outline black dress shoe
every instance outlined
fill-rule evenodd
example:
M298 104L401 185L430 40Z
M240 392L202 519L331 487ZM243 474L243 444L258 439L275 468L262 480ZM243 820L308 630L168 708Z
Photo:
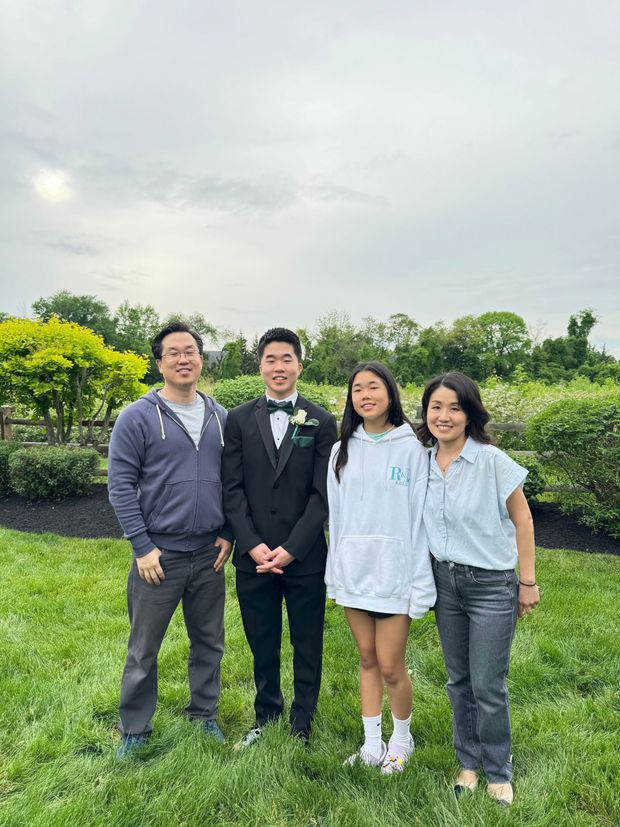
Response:
M291 732L292 737L299 739L305 746L309 745L310 734L310 730L300 730L292 729Z

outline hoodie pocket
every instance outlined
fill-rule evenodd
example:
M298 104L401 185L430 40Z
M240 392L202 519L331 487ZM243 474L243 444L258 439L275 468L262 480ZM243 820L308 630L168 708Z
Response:
M147 529L159 533L176 533L189 530L193 519L196 495L196 481L188 480L174 483L167 483L162 494L147 521Z
M399 538L378 535L370 536L343 536L339 543L335 560L334 574L337 585L341 588L354 593L380 597L391 597L404 598L409 596L410 586L404 550L404 542Z
M195 479L167 484L147 522L147 529L154 532L176 534L180 532L202 533L218 530L224 522L221 485L219 481L200 480L197 500L197 488Z
M222 487L221 482L202 479L199 484L199 499L195 522L193 530L197 532L214 531L220 529L224 523L224 518L222 500Z

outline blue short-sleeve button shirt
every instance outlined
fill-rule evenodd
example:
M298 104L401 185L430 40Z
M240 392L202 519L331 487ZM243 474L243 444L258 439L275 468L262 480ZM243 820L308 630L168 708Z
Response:
M437 445L431 450L429 478L424 513L424 523L431 551L436 559L480 567L485 569L504 570L514 568L517 562L517 550L514 526L508 515L506 500L526 479L527 471L495 446L482 444L468 437L461 453L452 463L444 477L436 461Z

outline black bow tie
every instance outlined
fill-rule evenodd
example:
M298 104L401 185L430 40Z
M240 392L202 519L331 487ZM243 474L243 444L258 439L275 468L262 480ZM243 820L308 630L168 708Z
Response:
M267 409L270 414L279 411L283 411L289 415L293 415L294 408L293 403L289 401L279 402L271 399L267 399Z

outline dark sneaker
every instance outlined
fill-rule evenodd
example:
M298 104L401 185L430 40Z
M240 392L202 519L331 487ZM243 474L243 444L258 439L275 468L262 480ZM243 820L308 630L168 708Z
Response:
M143 748L146 743L148 736L143 734L123 734L121 737L121 741L116 753L117 760L124 760L132 757L138 753Z
M263 732L263 728L259 726L256 726L249 730L234 746L234 751L239 751L244 749L259 740Z
M214 739L221 743L225 743L225 737L218 724L216 720L205 720L203 723L203 727L205 735Z
M305 746L309 746L310 734L309 730L303 730L291 729L291 733L292 737L302 742Z

